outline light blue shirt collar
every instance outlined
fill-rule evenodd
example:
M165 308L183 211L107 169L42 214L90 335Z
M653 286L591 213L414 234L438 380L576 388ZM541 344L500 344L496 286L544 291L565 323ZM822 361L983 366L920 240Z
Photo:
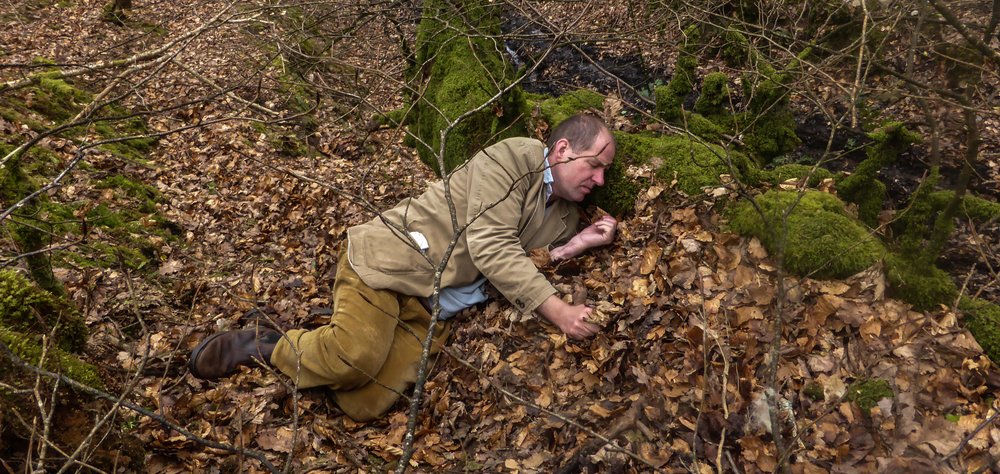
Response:
M553 192L552 184L554 180L550 165L547 157L549 149L546 147L543 152L543 157L544 161L543 166L543 182L545 186L545 200L547 203Z

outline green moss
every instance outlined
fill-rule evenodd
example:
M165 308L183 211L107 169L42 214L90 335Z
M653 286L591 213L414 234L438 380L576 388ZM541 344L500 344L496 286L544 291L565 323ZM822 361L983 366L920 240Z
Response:
M96 183L96 188L101 189L112 189L120 191L126 195L144 201L161 201L161 194L155 188L140 182L125 177L121 175L113 175Z
M731 101L730 92L728 85L728 77L725 73L719 72L714 72L705 76L701 88L701 92L694 106L694 111L708 118L729 115Z
M739 234L757 236L772 255L778 254L781 248L783 229L788 234L784 247L784 266L790 272L801 275L811 275L817 278L841 278L852 275L869 267L883 257L885 251L881 243L863 227L845 215L843 203L832 194L815 191L807 191L798 199L798 192L771 190L755 199L764 214L764 220L749 202L744 201L730 207L727 213L730 228ZM786 221L787 229L782 227L783 215L795 204Z
M825 398L824 390L822 385L816 382L812 382L807 385L803 388L803 394L809 398L815 401L823 401Z
M941 304L951 304L958 295L958 291L950 276L930 263L898 254L889 254L886 259L886 272L889 283L889 294L893 297L900 299L909 303L919 310L931 310L937 308Z
M471 114L466 114L482 106L512 82L517 73L505 60L491 35L498 35L500 30L498 5L485 0L466 0L454 2L436 0L424 2L422 19L418 27L416 60L409 74L412 87L408 99L413 108L409 118L410 131L420 140L412 139L407 142L416 146L422 160L436 172L440 171L438 157L441 150L441 132L459 117L465 117L448 134L443 151L444 167L447 172L464 162L485 146L502 138L528 135L522 120L526 106L521 90L515 86L490 106Z
M754 52L745 36L739 31L730 27L724 34L724 45L721 49L720 55L727 65L735 67L756 63Z
M705 186L716 186L720 184L719 175L734 173L725 159L732 160L736 169L746 165L746 158L742 154L729 152L719 146L702 144L683 136L672 135L666 136L659 136L614 132L618 146L616 161L620 159L626 164L650 164L656 167L653 172L664 183L669 183L674 179L678 180L677 188L690 195L700 194Z
M408 109L404 107L381 114L377 114L374 118L380 125L394 128L400 126L405 120Z
M558 97L541 100L538 105L543 118L553 127L568 118L578 113L591 109L602 111L603 107L604 96L593 91L585 89L580 89L563 94Z
M65 121L73 117L81 110L82 106L92 100L92 96L88 93L72 86L62 79L43 77L38 80L37 87L32 88L33 96L29 108L54 121Z
M871 227L875 227L885 198L885 185L877 179L878 172L893 163L899 155L913 144L920 142L920 136L908 130L900 122L890 122L867 135L873 140L866 150L867 158L858 165L853 174L840 181L837 185L837 190L844 200L858 205L860 219Z
M911 259L918 259L930 263L935 260L935 256L927 254L925 250L929 245L931 234L930 230L936 221L936 217L942 208L935 208L935 201L930 198L937 184L940 180L940 175L937 168L932 168L931 172L910 196L910 200L906 207L895 216L892 226L897 246L901 254L909 255Z
M959 213L959 218L968 218L977 223L983 223L1000 215L1000 204L966 193L963 197L962 207ZM942 211L954 197L954 191L946 190L928 193L928 200L929 208L936 212Z
M691 94L696 77L697 60L694 56L683 54L677 60L673 76L668 84L654 89L655 110L658 116L667 122L674 122L681 118L684 100Z
M801 142L795 132L796 122L789 108L791 90L788 85L794 77L793 73L798 69L801 59L807 57L811 50L807 48L788 64L783 72L779 72L761 58L757 57L757 70L755 75L744 75L742 82L745 96L749 98L746 109L737 119L738 123L746 124L744 133L744 143L749 151L757 158L760 164L770 163L773 159L794 150Z
M962 322L982 348L989 358L995 363L1000 364L1000 306L981 299L963 297L960 302L959 307L965 314Z
M125 218L119 213L113 211L104 204L99 204L99 205L89 210L86 214L86 218L92 225L101 226L109 228L115 228L122 227L125 223Z
M715 122L699 114L683 111L683 121L678 121L678 125L685 129L685 131L708 141L715 142L721 139L726 130Z
M62 374L70 378L93 388L104 389L103 381L95 367L82 361L68 352L58 348L52 348L47 351L44 369ZM38 366L43 349L38 338L5 328L0 326L0 339L13 353L26 362ZM11 364L5 360L0 366L0 379L8 379L11 375Z
M71 305L60 298L35 286L25 277L12 270L0 270L0 326L18 331L36 334L54 334L58 346L67 351L80 351L84 346L87 336L87 330L82 318L78 315Z
M894 397L894 393L888 382L882 379L868 379L854 382L847 389L845 396L846 400L854 402L866 415L870 415L871 410L883 399Z
M785 154L795 149L801 142L795 131L796 123L792 114L788 111L779 110L752 118L745 113L742 120L750 124L749 131L745 136L743 141L749 151L760 158L759 163L769 163L772 159Z
M33 278L44 289L60 296L63 292L62 286L54 277L48 255L38 251L44 249L50 242L50 235L43 230L45 223L33 221L37 214L39 203L47 201L47 196L40 196L29 201L14 212L10 221L2 224L13 238L14 242L22 253L27 254L25 260ZM31 179L22 169L22 161L26 156L22 156L8 160L0 171L0 207L5 208L21 201L35 191L36 187ZM27 156L33 156L31 152Z
M615 216L623 216L631 214L634 209L635 202L640 192L648 186L647 180L630 178L625 173L625 166L619 158L605 170L605 186L597 187L584 201L584 206L595 205Z
M811 165L797 164L792 163L779 166L767 172L767 180L773 184L779 184L791 179L804 179L808 177L807 185L810 187L816 187L824 180L833 177L833 173L821 167L815 167Z

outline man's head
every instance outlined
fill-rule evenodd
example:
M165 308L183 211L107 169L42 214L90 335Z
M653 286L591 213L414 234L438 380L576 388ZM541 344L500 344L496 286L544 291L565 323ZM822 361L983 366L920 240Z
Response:
M549 151L548 157L554 179L553 196L572 201L581 201L593 188L604 184L604 171L612 163L616 150L615 140L605 124L598 118L592 115L578 114L563 121L552 131L547 144Z

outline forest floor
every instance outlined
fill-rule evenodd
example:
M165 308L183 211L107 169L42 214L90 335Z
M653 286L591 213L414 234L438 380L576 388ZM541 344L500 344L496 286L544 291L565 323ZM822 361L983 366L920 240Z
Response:
M772 440L775 429L791 440L793 472L971 472L1000 460L1000 426L996 419L1000 374L949 308L920 313L885 295L885 277L877 268L838 282L783 277L758 241L726 233L711 200L682 196L665 183L655 183L639 197L634 215L622 220L615 244L543 271L567 294L586 288L591 300L608 300L621 309L601 334L587 341L571 341L535 316L519 314L501 298L459 316L447 350L435 362L416 429L414 472L773 472L779 462ZM357 424L342 414L324 389L295 390L286 378L259 367L214 383L197 380L186 369L188 351L205 335L246 324L244 313L262 306L276 325L285 329L326 323L338 249L347 229L421 190L434 177L395 130L374 130L353 101L316 108L315 154L290 153L280 137L294 135L294 126L255 124L242 102L224 98L149 116L151 130L201 125L163 137L144 162L129 162L100 151L88 157L89 165L51 194L54 200L128 206L93 183L114 170L151 185L162 195L156 210L177 227L177 239L158 241L154 269L63 267L56 272L85 316L91 333L84 359L100 367L112 393L119 394L204 439L260 453L275 466L297 472L382 472L399 458L407 421L405 400L380 421ZM121 57L152 47L220 12L222 2L138 4L123 27L102 20L102 1L0 5L0 13L13 27L0 31L4 64L24 64L39 56L67 65ZM281 71L245 27L233 23L199 37L158 73L137 83L132 105L155 109L218 93L187 66L220 85L250 80L235 92L266 107L279 108L286 96ZM110 428L112 441L89 452L95 464L156 473L264 471L258 459L207 446L149 417L120 408ZM363 98L387 108L402 103L398 87L384 79L404 70L391 31L373 28L342 62L350 64ZM953 272L960 281L979 258L960 241L975 238L997 248L997 224L974 235L963 229L954 236ZM93 418L67 412L60 420L60 441L82 443ZM773 427L764 398L769 368L776 368L780 427ZM770 357L775 306L782 312L780 358ZM14 445L0 446L0 456L8 467L25 461ZM996 161L999 136L993 132L984 146ZM984 181L997 183L1000 167L987 164ZM333 187L367 199L371 207L343 197ZM4 129L24 133L20 124L0 119ZM76 82L100 84L105 78L95 73ZM923 173L916 167L900 172L903 181ZM16 79L19 69L4 68L2 80ZM871 396L881 382L889 396ZM107 404L89 403L87 410L107 409ZM984 291L996 302L996 285Z

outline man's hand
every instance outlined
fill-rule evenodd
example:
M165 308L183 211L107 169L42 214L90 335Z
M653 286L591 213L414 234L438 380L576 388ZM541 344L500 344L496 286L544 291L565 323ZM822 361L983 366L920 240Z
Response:
M601 330L599 326L587 322L587 318L591 315L593 309L583 305L571 305L561 300L556 294L549 296L536 310L555 325L568 336L574 339L584 339L594 335Z
M617 220L609 215L605 215L570 239L565 245L550 250L550 258L555 261L571 258L590 248L609 244L613 241L617 225Z
M588 248L610 244L614 238L617 225L616 219L609 215L605 215L576 235L575 238L579 239Z

